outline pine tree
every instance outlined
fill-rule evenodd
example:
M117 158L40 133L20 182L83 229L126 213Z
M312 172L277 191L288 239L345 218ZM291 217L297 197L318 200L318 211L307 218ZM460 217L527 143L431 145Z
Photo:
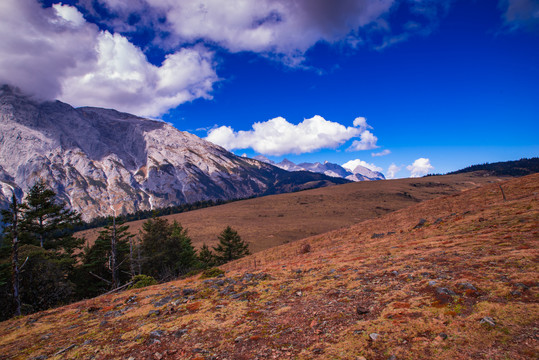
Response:
M216 265L216 262L215 255L205 243L199 250L198 259L203 269L212 267Z
M236 231L229 226L227 226L221 233L218 237L219 243L214 249L217 262L221 264L243 257L250 254L248 244L243 241Z
M129 242L134 235L128 233L129 226L121 223L117 224L113 218L106 227L100 233L93 246L85 248L83 258L83 265L79 272L79 280L82 276L82 284L79 284L79 293L83 296L94 296L108 289L115 289L130 278L128 255L130 251L130 247ZM89 281L88 276L99 279L100 281L93 279Z
M83 243L83 239L78 239L73 236L75 226L81 223L80 214L68 209L65 204L56 203L56 193L48 187L41 178L28 192L23 205L21 205L24 214L21 224L21 232L25 233L25 242L38 245L42 248L60 251L71 256L75 250L81 247Z
M162 281L171 279L175 277L186 273L195 267L197 261L196 252L192 245L191 240L187 234L187 229L185 229L178 223L169 224L167 219L157 218L147 220L144 224L140 235L141 241L140 249L142 254L142 272L155 278Z
M11 281L12 285L12 292L13 300L15 303L15 315L21 315L20 277L20 270L18 257L19 255L20 233L20 212L21 204L18 203L15 193L12 193L12 201L8 210L2 210L2 221L5 225L3 238L11 238L11 271L12 277Z

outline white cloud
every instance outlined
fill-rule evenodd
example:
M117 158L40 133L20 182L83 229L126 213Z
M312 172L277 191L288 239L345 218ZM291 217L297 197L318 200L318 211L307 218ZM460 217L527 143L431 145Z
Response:
M378 138L371 133L370 131L366 130L362 132L360 136L360 140L354 140L352 144L347 150L348 151L352 151L371 150L379 147L376 145Z
M419 158L415 160L413 164L407 166L406 169L410 171L410 176L413 177L420 177L428 174L430 170L431 170L435 168L430 164L430 160L427 158Z
M208 41L232 52L250 51L281 60L292 66L301 64L307 50L319 42L347 44L352 47L363 45L382 47L407 39L414 34L426 35L436 26L439 19L452 0L415 0L411 1L393 0L341 0L337 1L323 0L223 0L188 1L166 0L132 0L128 2L119 0L81 0L78 5L116 31L123 32L133 31L133 26L150 28L155 36L151 43L172 48L202 41ZM392 26L390 13L406 8L414 26ZM106 7L110 15L103 18L98 8ZM400 27L400 32L394 31Z
M209 98L213 83L218 80L212 62L213 54L204 47L184 48L173 54L168 55L160 67L154 66L147 61L142 51L120 35L102 31L98 36L97 52L98 56L97 62L83 74L66 78L63 82L63 91L61 99L75 106L89 105L103 107L112 107L119 110L145 116L157 116L178 105L199 98Z
M82 105L108 107L145 116L157 116L182 103L201 97L208 98L214 82L218 81L213 60L213 53L202 46L183 48L167 56L161 67L150 64L141 50L132 44L123 36L100 31L95 25L86 22L76 8L65 5L55 5L50 8L42 8L36 0L3 0L0 4L0 83L12 84L31 94L44 99L58 98L76 106Z
M506 26L508 26L510 30L514 30L518 28L523 28L533 30L539 29L539 2L536 0L499 0L499 6L504 12L503 16L505 21Z
M342 167L353 172L357 167L358 166L362 166L373 171L382 172L383 169L379 167L374 164L365 162L365 161L358 159L354 159L356 160L351 160L342 165Z
M397 173L402 169L402 166L397 166L396 164L392 163L389 167L387 171L387 176L386 174L387 179L393 179L395 178Z
M235 132L231 127L225 126L217 127L209 131L207 140L224 147L229 150L251 148L261 154L278 156L291 153L298 154L310 152L325 148L335 148L352 138L361 136L362 141L364 133L369 133L368 138L372 135L368 130L363 130L368 126L365 122L359 123L360 127L346 127L336 122L329 121L317 115L296 125L289 123L286 119L279 117L263 122L253 123L252 130Z
M382 151L377 153L371 153L371 156L374 157L385 156L391 154L391 151L388 149L386 149Z

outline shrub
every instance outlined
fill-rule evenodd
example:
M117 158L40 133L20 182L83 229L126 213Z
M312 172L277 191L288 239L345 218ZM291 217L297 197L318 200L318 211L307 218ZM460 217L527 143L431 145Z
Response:
M132 278L133 283L129 288L129 289L133 289L146 287L148 286L155 285L158 283L156 279L150 276L142 274L139 274Z
M203 271L201 277L200 275L200 279L204 279L216 277L222 274L224 275L225 273L225 271L218 268L211 268Z

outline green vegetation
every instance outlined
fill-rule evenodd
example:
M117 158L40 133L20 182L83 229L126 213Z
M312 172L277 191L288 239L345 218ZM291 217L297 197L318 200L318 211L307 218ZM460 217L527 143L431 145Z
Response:
M519 160L502 162L480 164L467 167L458 171L447 173L450 174L457 174L478 171L486 171L493 176L524 176L539 172L539 157L535 157L531 158L524 158Z
M250 254L248 244L243 241L236 231L229 226L228 225L219 236L219 244L214 248L216 261L220 264L223 264L230 261L238 259Z
M224 275L225 273L225 271L218 268L210 268L203 271L200 277L200 279L214 278L220 275Z
M130 289L141 288L149 286L158 284L157 280L154 278L150 276L142 274L140 274L135 276L132 280L133 284L128 288Z

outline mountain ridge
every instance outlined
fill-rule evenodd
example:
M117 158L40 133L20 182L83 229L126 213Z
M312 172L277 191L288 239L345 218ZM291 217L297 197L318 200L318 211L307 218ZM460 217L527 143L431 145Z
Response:
M385 180L385 176L381 172L372 170L362 165L358 165L351 169L340 165L326 161L323 163L318 162L312 163L305 162L297 164L285 158L280 162L275 162L261 155L253 157L256 159L273 165L288 171L308 171L322 174L333 177L342 178L355 182L362 181Z
M239 157L190 133L180 131L165 122L143 118L111 109L88 107L75 108L61 102L41 102L23 94L8 86L2 86L0 94L0 206L7 207L12 188L20 198L39 178L43 178L59 197L73 209L81 212L85 220L98 216L105 216L205 200L227 200L345 183L341 180L311 173L292 174L254 159Z

